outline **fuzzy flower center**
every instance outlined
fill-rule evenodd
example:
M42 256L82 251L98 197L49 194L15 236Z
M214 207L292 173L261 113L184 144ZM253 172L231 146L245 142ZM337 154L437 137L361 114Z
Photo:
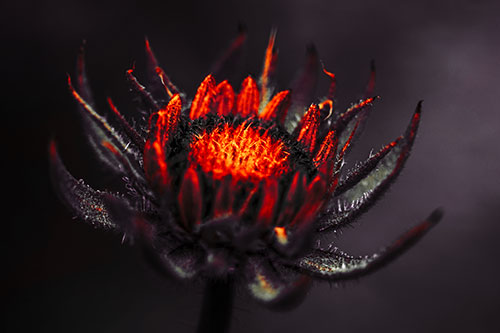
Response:
M289 161L289 154L283 142L273 138L269 135L251 127L244 123L237 126L226 124L216 128L210 132L205 131L197 136L191 144L190 159L199 164L205 173L212 173L214 179L221 179L229 175L238 180L246 180L259 181L267 177L275 177L281 175L288 169Z

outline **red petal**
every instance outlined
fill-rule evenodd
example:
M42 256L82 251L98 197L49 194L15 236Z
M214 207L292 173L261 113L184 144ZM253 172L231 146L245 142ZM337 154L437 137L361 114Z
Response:
M196 119L200 117L204 116L210 112L211 105L215 94L215 80L212 75L209 74L200 85L194 98L191 105L190 116L191 119Z
M278 226L284 226L290 224L300 205L304 199L306 184L306 176L298 171L294 176L287 193L282 206L283 207L278 217L277 222Z
M187 229L191 229L195 225L201 223L202 207L202 196L200 186L199 177L196 171L193 167L189 167L185 173L183 178L178 197L179 211L182 222Z
M234 106L235 94L233 89L231 85L225 80L217 85L215 89L215 112L221 116L225 116L229 115L232 111Z
M313 150L314 151L319 124L320 110L316 104L312 104L304 116L297 128L298 132L297 141L301 142L308 150L312 154Z
M170 137L172 133L177 127L178 121L179 121L182 108L182 104L181 99L179 94L177 94L172 97L167 106L163 108L158 111L158 115L156 131L156 141L160 142L164 146L168 142Z
M320 170L322 165L324 165L327 160L331 157L335 155L335 152L338 141L335 131L332 130L328 133L319 149L314 158L314 161Z
M279 123L283 125L290 105L291 95L291 90L285 90L287 91L282 91L275 95L270 102L266 105L264 109L259 116L262 119L266 121L275 120Z
M304 228L309 226L314 219L319 209L325 201L325 196L327 187L327 183L321 174L318 174L311 182L307 187L306 192L305 199L296 215L292 221L291 221L290 225L296 225L300 228Z
M169 182L170 178L166 162L168 142L172 134L177 127L181 112L182 106L180 96L176 93L166 106L157 112L158 117L154 128L150 122L150 137L146 143L144 149L144 167L146 176L150 183L156 187L160 184L160 187L155 189L162 191Z
M232 182L232 177L227 176L220 182L219 186L216 190L213 207L214 207L214 218L218 218L223 216L227 214L231 214L232 212L233 201L234 197L233 193L235 192L233 187L234 185Z
M251 187L247 188L246 191L248 193L244 201L241 206L238 210L238 215L242 216L242 215L246 214L249 207L250 202L255 198L253 197L257 194L258 187L252 184ZM234 192L232 193L236 193L239 192L239 188L235 188Z
M146 177L149 181L151 185L156 191L163 192L170 179L167 166L165 153L160 143L156 141L152 142L148 140L146 143L144 151L144 168Z
M243 81L240 92L237 97L236 104L236 114L240 113L239 114L243 117L253 116L257 115L258 107L259 109L259 91L256 82L250 75Z
M277 202L278 196L278 181L273 177L267 179L263 182L261 200L261 204L257 218L257 223L264 225L270 225L272 222L274 214L274 210Z

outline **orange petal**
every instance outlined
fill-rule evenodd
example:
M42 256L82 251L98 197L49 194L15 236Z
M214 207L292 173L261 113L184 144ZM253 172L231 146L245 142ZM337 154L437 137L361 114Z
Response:
M191 105L190 116L191 119L196 119L200 117L204 116L210 112L211 105L215 94L215 80L212 75L209 74L203 81L200 85L194 98Z
M232 112L234 105L235 94L233 89L231 85L225 80L217 85L215 89L215 111L218 115L223 116L227 116Z
M308 150L311 154L314 150L316 142L316 138L319 125L320 110L316 104L312 104L308 110L301 121L297 129L298 133L297 141L301 142Z
M290 105L291 95L291 90L285 90L287 91L282 91L275 95L270 102L266 105L264 109L259 116L262 119L266 121L275 120L279 123L283 125Z
M176 129L179 121L182 108L182 103L179 94L175 94L166 106L153 115L158 115L154 127L151 122L152 117L149 124L150 137L147 141L144 147L144 167L147 178L151 184L160 185L160 190L163 190L165 186L169 183L170 178L166 161L168 144L170 138L172 134Z
M182 108L182 104L181 99L179 94L177 94L172 97L167 105L163 108L158 111L158 117L156 125L156 140L164 147L169 140L172 133L177 127L181 112Z
M243 81L240 92L237 97L236 104L236 114L240 114L242 117L246 117L256 115L259 107L259 91L256 82L250 75Z

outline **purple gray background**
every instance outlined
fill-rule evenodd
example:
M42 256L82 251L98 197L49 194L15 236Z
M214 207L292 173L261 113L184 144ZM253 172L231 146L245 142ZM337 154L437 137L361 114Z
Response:
M9 2L2 5L2 77L5 84L2 109L2 141L8 153L3 163L13 170L3 175L9 194L4 241L9 247L4 265L9 273L2 278L10 332L193 332L200 307L201 286L185 286L166 281L149 269L136 248L120 244L120 236L101 232L72 219L70 213L57 201L47 178L47 144L50 136L57 138L64 161L77 178L84 178L96 188L112 188L112 175L101 170L84 140L74 102L67 91L66 72L72 73L81 39L86 39L89 75L100 111L106 110L105 98L110 95L129 118L134 114L123 73L136 59L138 74L144 65L143 40L147 34L159 60L176 84L191 95L214 61L235 35L238 22L246 23L249 34L245 69L258 76L270 28L277 27L279 52L278 87L285 90L303 61L306 44L314 42L326 67L337 75L339 107L346 107L360 96L367 80L370 60L376 59L378 101L363 136L348 162L353 163L402 133L418 100L424 99L423 119L413 153L397 182L379 204L335 240L338 247L354 255L368 254L389 242L440 205L446 210L443 221L403 257L375 274L338 287L318 282L302 305L292 312L276 313L261 307L243 295L237 299L232 332L291 332L314 331L335 332L499 332L500 288L499 248L500 224L500 151L498 143L500 138L500 3L496 1L325 1L313 0L222 2L163 1L138 3L122 1L69 1ZM328 81L323 77L316 96L326 93Z

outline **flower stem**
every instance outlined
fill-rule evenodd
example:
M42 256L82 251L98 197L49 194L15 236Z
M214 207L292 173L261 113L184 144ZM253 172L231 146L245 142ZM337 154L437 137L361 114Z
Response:
M233 282L231 278L226 280L217 280L207 281L205 288L203 302L198 324L197 333L228 333L232 314L233 298Z

